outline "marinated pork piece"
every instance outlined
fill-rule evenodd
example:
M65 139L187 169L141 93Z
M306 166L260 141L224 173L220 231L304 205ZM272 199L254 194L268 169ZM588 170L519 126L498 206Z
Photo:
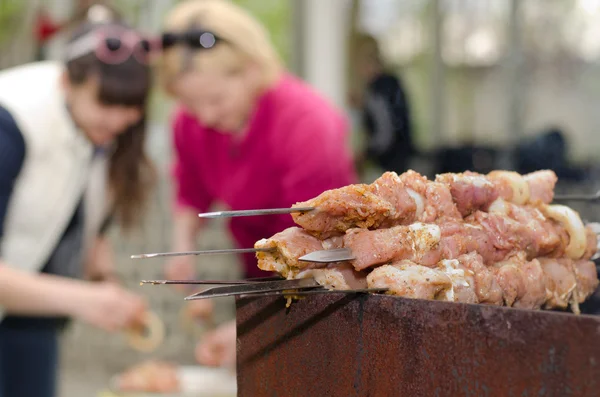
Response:
M429 181L423 176L414 171L410 170L400 175L399 178L405 186L418 194L419 196L424 198L424 210L420 217L416 217L417 221L428 223L432 223L442 219L460 219L462 218L453 200L450 188L445 184L437 182Z
M399 176L394 172L385 172L381 177L376 180L370 185L373 193L391 204L394 210L390 217L381 224L382 227L392 227L392 226L409 224L414 222L420 217L424 210L424 198L404 185Z
M344 247L349 248L356 258L352 263L356 270L363 270L372 266L405 259L419 261L437 246L440 240L441 232L439 226L431 224L416 223L410 226L397 226L392 228L375 230L355 229L350 229L344 237Z
M479 301L476 291L475 273L462 264L460 260L456 259L450 260L443 260L438 264L437 269L448 275L452 282L452 292L446 295L447 301L450 301L464 303L478 303Z
M347 263L338 264L330 265L325 268L321 268L309 269L302 271L295 276L296 279L307 278L314 278L317 283L326 288L332 290L341 290L362 289L367 288L367 274L364 272L359 272L354 269L353 266Z
M496 279L502 290L505 305L511 307L527 309L539 309L546 300L546 288L544 275L539 261L535 259L532 261L527 261L524 253L520 253L504 261L496 263L494 266L496 270Z
M577 287L577 281L573 269L573 261L569 259L541 258L539 260L545 276L546 294L546 301L544 307L548 309L557 308L567 308L572 299L573 293Z
M590 260L597 252L598 240L598 236L595 232L592 227L588 225L585 227L586 241L586 249L582 258L582 259L586 260Z
M474 274L475 292L478 299L479 303L483 303L497 305L502 305L503 301L503 293L497 281L492 267L485 266L483 262L483 258L475 252L472 252L458 257L459 263Z
M296 227L292 227L274 235L268 239L262 239L255 243L255 248L273 248L272 252L257 252L258 266L261 270L276 272L287 278L291 278L296 273L300 270L308 266L315 266L316 264L307 263L298 261L299 258L309 253L323 249L323 242L300 228Z
M484 175L468 171L467 172L455 174L449 173L437 175L435 181L445 184L450 187L450 192L460 214L464 217L469 215L475 211L480 210L486 207L499 196L494 184L487 179Z
M577 295L578 303L582 303L594 293L599 284L598 275L595 263L592 261L583 259L574 262L573 267L577 282Z
M388 288L387 294L396 295L408 298L416 299L439 300L448 300L448 297L452 295L452 281L450 277L442 271L418 265L413 262L404 260L375 268L367 277L368 288Z
M357 227L368 229L377 228L394 215L394 209L391 203L374 194L370 185L358 184L326 191L317 197L307 201L294 204L292 208L305 207L315 207L315 210L302 213L293 213L292 217L297 224L309 232L322 239L333 236L342 234L348 229Z
M552 202L554 198L554 189L558 180L557 176L553 171L547 170L541 170L523 176L528 185L530 194L528 203L536 205L541 203L548 204Z

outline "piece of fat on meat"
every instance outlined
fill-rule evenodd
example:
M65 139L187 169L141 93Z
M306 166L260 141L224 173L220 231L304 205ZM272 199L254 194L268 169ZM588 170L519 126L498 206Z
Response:
M446 294L446 300L455 302L466 303L478 303L479 301L476 293L475 286L474 272L462 265L459 259L440 260L437 268L447 275L452 280L452 286L451 293Z

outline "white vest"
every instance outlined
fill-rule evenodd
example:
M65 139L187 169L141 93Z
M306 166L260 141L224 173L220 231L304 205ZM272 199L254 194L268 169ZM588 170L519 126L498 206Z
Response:
M1 259L10 266L29 272L38 272L48 260L72 217L81 197L85 192L84 259L106 213L106 159L102 156L93 156L93 145L75 126L66 108L60 81L63 65L53 62L41 62L17 67L0 72L0 104L11 113L22 133L26 146L26 152L24 162L13 189L4 224L4 234L1 240ZM0 320L4 312L0 306Z

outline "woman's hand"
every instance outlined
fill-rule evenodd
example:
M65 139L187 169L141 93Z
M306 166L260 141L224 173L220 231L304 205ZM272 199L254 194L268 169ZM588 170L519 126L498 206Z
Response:
M214 301L207 299L202 299L196 300L189 301L185 310L187 314L190 318L204 321L208 321L212 319L214 312Z
M146 309L146 304L143 298L111 282L104 282L96 285L90 285L82 295L83 295L75 307L75 317L91 325L102 329L111 332L119 331L141 323Z
M195 351L195 357L200 364L211 366L227 366L231 367L235 366L236 360L236 322L233 320L220 326L214 330L206 334L197 345Z

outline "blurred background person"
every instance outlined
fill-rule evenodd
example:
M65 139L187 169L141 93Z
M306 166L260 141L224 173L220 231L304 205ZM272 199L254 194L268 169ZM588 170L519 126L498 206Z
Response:
M176 185L176 199L174 211L173 251L194 251L198 234L204 225L197 213L207 212L213 203L221 202L232 210L290 207L294 203L314 197L326 190L353 183L357 181L348 144L349 124L344 114L306 84L286 72L264 28L245 10L227 1L215 0L190 0L177 5L167 16L163 42L164 50L159 69L163 86L180 104L173 117L173 139L175 150L174 181ZM229 230L239 248L252 248L255 242L294 225L290 214L264 217L238 217L230 219ZM189 279L194 277L193 256L174 257L166 266L167 277L173 279ZM252 277L269 275L259 269L253 253L243 256L243 277ZM235 323L230 323L214 332L223 336L235 352ZM205 363L218 364L222 359L200 356ZM232 349L219 350L227 353Z
M362 159L369 161L384 171L394 171L399 174L409 169L411 157L414 153L410 108L408 99L400 76L390 72L384 63L378 42L373 36L363 34L358 37L355 64L361 87L353 99L363 111L362 123L366 134L366 149Z
M146 304L140 296L119 286L114 275L112 252L105 232L112 218L126 230L131 230L139 220L154 177L153 168L144 150L145 132L145 110L151 79L143 38L124 24L110 19L96 23L88 22L78 28L66 48L66 63L46 62L28 64L2 71L0 79L0 397L50 397L56 394L59 334L71 317L108 331L118 331L141 322Z

